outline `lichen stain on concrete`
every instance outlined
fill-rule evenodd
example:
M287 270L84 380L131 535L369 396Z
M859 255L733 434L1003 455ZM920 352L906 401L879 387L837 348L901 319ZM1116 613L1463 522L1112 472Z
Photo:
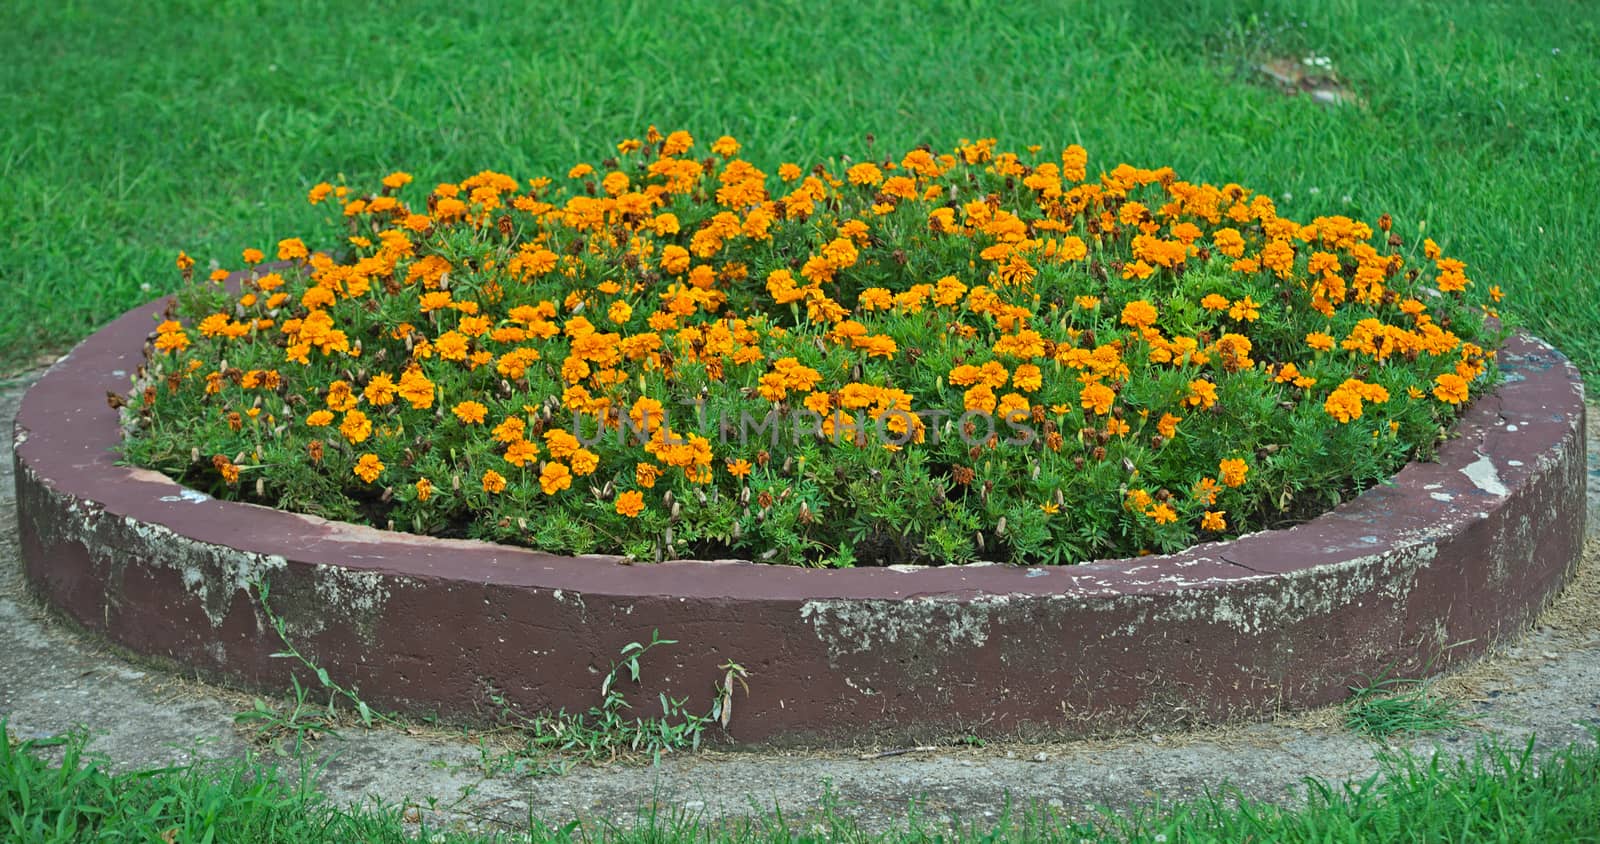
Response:
M1215 584L1194 581L1194 589L1157 595L1128 594L1086 595L990 595L971 597L925 597L902 601L833 599L806 601L800 611L828 650L830 663L842 656L892 646L899 650L947 653L954 647L981 648L988 640L989 629L1002 609L1055 619L1082 612L1115 612L1131 616L1129 622L1106 630L1106 636L1135 636L1149 623L1197 622L1228 627L1248 636L1270 635L1270 631L1327 615L1374 594L1398 603L1404 602L1415 587L1418 573L1435 559L1439 549L1433 542L1420 542L1402 548L1300 570L1288 575L1253 575Z
M1494 584L1503 586L1520 572L1528 570L1534 562L1533 556L1537 548L1537 540L1531 518L1525 514L1518 517L1514 524L1507 520L1500 523L1493 547L1502 550L1492 556L1490 576ZM1548 524L1554 524L1553 516L1547 516ZM1511 559L1513 552L1517 558Z
M1488 456L1480 455L1477 460L1460 469L1461 473L1467 477L1476 486L1485 492L1497 497L1503 497L1509 494L1509 490L1501 481L1493 461Z
M196 540L160 525L108 513L73 496L65 495L36 477L30 468L24 467L35 487L59 502L58 510L73 515L71 520L62 519L53 533L66 532L71 535L48 537L50 544L65 539L83 547L95 565L110 569L114 575L132 567L151 567L176 571L185 590L196 597L213 628L221 626L229 610L234 592L248 590L272 571L284 569L288 563L282 556L259 554ZM119 578L112 576L103 580L109 590ZM116 596L106 595L106 604L116 604Z
M818 638L827 647L830 661L842 656L892 646L909 650L927 649L937 653L945 652L953 646L980 648L987 642L991 616L1011 603L1014 596L999 594L965 598L926 597L901 600L869 600L819 599L805 602L800 609L801 619L809 621Z
M1170 595L1153 613L1152 619L1163 623L1197 621L1225 625L1245 635L1257 635L1329 614L1374 592L1394 601L1403 601L1414 588L1418 572L1436 557L1439 549L1433 543L1424 543L1385 553L1363 556L1301 570L1285 576L1252 579L1258 588L1220 590L1200 588L1188 594Z
M318 564L316 568L315 588L317 594L326 604L329 610L346 612L359 619L373 617L380 613L390 596L391 579L376 571L355 570L339 566Z

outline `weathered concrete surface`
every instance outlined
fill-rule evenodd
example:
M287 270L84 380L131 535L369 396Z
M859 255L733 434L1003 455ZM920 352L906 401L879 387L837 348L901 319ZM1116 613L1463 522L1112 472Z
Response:
M1505 386L1474 404L1434 463L1409 465L1393 481L1305 524L1161 556L1060 567L975 566L822 571L734 562L680 561L632 567L613 557L562 557L498 545L408 536L208 498L151 472L115 466L109 452L119 439L116 414L94 396L125 388L158 303L130 313L89 339L45 375L19 412L17 482L22 553L29 584L74 621L140 654L249 688L282 688L289 668L249 585L266 579L299 647L377 706L471 722L495 693L527 711L585 708L595 679L624 645L661 630L678 641L641 696L668 695L707 710L724 662L749 668L755 689L730 731L740 741L888 740L926 742L974 732L990 737L1099 734L1132 728L1241 720L1340 700L1351 683L1386 666L1403 673L1448 667L1521 629L1570 575L1580 553L1584 503L1581 381L1568 361L1542 342L1519 334L1501 352Z
M862 762L857 751L711 754L665 759L660 767L580 768L562 777L541 779L483 774L480 739L494 752L498 738L433 730L351 729L315 744L314 754L331 757L322 787L340 799L356 801L371 797L441 806L429 819L468 825L522 825L530 812L554 824L575 816L623 820L652 801L720 817L741 816L778 805L793 819L816 807L827 790L849 811L875 829L902 822L908 801L921 798L926 817L980 819L1004 809L1007 799L1055 806L1072 815L1096 804L1115 806L1195 795L1226 781L1263 798L1289 798L1306 775L1335 779L1367 776L1377 769L1378 745L1342 730L1337 710L1323 710L1233 729L1157 735L1148 731L1113 739L1040 745L994 743L979 749L953 748ZM137 766L241 753L252 747L231 721L249 702L235 693L182 680L126 661L59 623L25 594L19 567L10 479L0 475L0 709L15 736L44 736L82 725L98 736L93 746L123 766ZM1483 734L1517 745L1533 734L1546 749L1588 739L1585 727L1600 724L1600 518L1600 414L1589 413L1590 535L1585 565L1534 631L1502 646L1494 655L1443 679L1440 686L1475 712L1476 731L1410 742L1417 752L1466 750ZM10 432L20 385L0 389L0 431ZM9 448L0 448L0 471L9 472Z

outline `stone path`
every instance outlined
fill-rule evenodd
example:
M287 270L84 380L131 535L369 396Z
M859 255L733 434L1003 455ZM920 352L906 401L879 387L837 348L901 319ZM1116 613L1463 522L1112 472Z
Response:
M1265 723L1194 732L1042 745L989 744L862 760L867 749L772 752L714 752L666 758L659 764L580 767L562 776L536 778L484 769L506 760L501 737L430 729L347 729L314 743L310 752L326 765L321 787L340 800L412 801L431 819L470 826L525 825L530 814L557 825L576 816L623 821L653 802L719 817L759 814L780 806L792 818L814 809L826 794L870 827L893 825L915 798L925 819L993 817L1012 803L1037 801L1070 816L1088 813L1094 805L1118 806L1196 796L1227 781L1249 794L1266 799L1293 799L1307 775L1336 781L1370 776L1384 746L1343 729L1339 710L1320 710ZM234 724L234 715L250 704L245 696L139 666L57 621L27 594L19 572L11 447L12 420L28 379L0 385L0 680L0 711L17 737L40 737L82 726L96 736L92 747L124 767L264 751ZM1414 752L1465 752L1486 736L1518 747L1535 734L1540 749L1593 740L1589 729L1600 726L1600 411L1590 410L1590 509L1588 553L1578 579L1527 636L1438 684L1472 713L1475 729L1405 742Z

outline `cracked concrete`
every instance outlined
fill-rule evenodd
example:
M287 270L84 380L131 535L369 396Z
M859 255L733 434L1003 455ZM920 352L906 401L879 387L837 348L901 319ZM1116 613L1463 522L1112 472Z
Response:
M920 800L923 818L979 820L1002 812L1008 801L1037 802L1070 816L1088 813L1094 805L1119 806L1196 796L1227 781L1252 796L1293 800L1306 776L1335 780L1366 777L1377 770L1381 745L1341 728L1341 711L1331 709L1280 717L1276 721L1174 734L1150 734L1046 745L999 744L925 749L882 758L861 758L870 748L751 752L712 751L666 758L657 766L639 764L576 768L563 776L535 778L503 770L514 735L415 728L343 729L310 745L309 757L326 763L321 787L340 800L411 801L437 822L476 827L525 824L529 813L555 825L577 816L627 822L636 810L658 803L716 817L752 815L780 806L790 817L802 817L827 795L871 828L900 823L910 800ZM7 437L0 451L0 709L14 735L35 738L82 726L96 736L92 747L121 766L136 767L262 751L232 718L251 703L245 696L144 667L60 623L27 595L20 576L12 482L11 423L26 380L0 386L0 427ZM1485 736L1516 746L1534 736L1543 750L1593 738L1589 730L1600 725L1600 470L1600 414L1590 413L1590 518L1586 560L1576 580L1529 634L1438 683L1472 718L1473 729L1401 742L1416 753L1465 752Z

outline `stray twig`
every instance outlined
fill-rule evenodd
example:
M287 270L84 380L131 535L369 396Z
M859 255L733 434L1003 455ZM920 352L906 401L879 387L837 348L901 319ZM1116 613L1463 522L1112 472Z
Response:
M904 755L914 753L933 752L941 749L936 746L916 746L914 747L900 748L882 751L877 753L862 754L858 759L867 761Z

